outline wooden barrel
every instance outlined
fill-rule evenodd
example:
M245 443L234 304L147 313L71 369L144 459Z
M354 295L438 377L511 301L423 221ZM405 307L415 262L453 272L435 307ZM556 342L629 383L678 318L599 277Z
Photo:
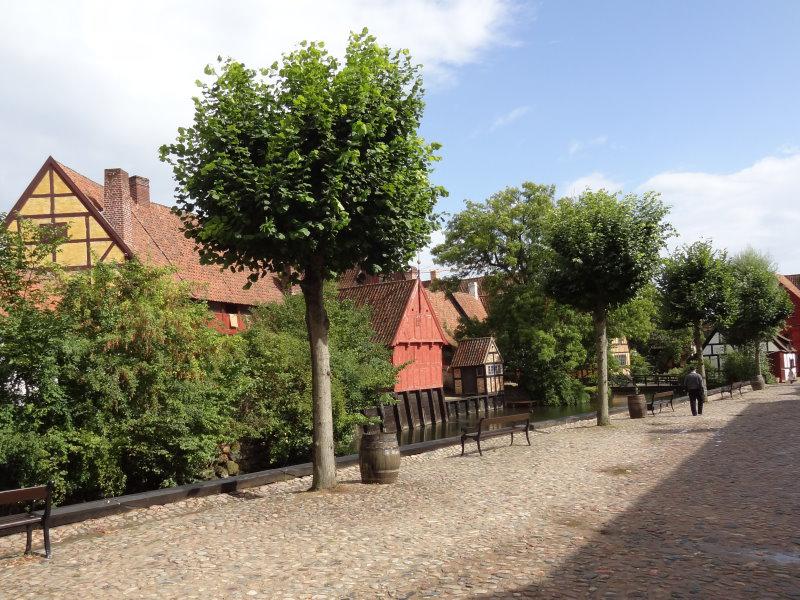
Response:
M359 459L362 483L372 483L387 484L394 483L399 476L400 460L400 453L397 438L394 434L380 433L366 433L362 436L359 451Z
M631 419L645 418L646 414L646 399L644 394L627 395L629 414Z

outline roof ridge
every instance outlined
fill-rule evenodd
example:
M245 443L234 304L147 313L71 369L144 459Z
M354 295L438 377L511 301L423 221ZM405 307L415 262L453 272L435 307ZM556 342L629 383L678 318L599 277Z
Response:
M104 184L99 183L93 179L59 161L54 159L56 163L63 168L68 170L82 177L92 183L100 187L104 187Z
M410 282L412 283L416 281L415 279L411 279L407 280L396 280L361 284L348 286L344 286L339 288L341 290L345 290L362 288L379 286L389 284L402 284Z

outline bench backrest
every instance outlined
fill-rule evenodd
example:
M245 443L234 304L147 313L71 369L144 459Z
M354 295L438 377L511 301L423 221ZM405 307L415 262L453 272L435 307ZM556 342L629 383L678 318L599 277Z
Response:
M674 397L674 393L673 391L670 391L666 392L659 392L654 394L653 399L656 400L661 399L672 398Z
M509 424L526 422L530 420L530 414L521 413L519 414L507 415L496 417L484 417L480 419L478 429L480 431L485 431L494 425L507 425Z
M46 523L49 518L51 511L51 487L48 485L39 486L9 490L0 492L0 506L10 505L25 502L45 501L43 518Z

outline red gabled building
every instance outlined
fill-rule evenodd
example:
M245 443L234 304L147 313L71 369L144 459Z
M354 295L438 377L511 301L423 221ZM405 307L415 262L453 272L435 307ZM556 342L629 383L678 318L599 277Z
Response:
M442 388L442 349L447 341L433 310L427 292L417 279L398 280L339 288L340 300L352 300L358 307L368 306L371 310L371 322L375 335L374 339L392 350L393 365L398 366L409 363L398 375L394 390L396 392L437 389Z
M781 333L791 340L791 344L795 350L800 351L800 275L779 275L779 281L781 285L788 293L794 307L794 311L787 320L786 326Z
M343 287L339 289L339 300L351 300L358 306L371 308L371 324L375 334L374 339L390 348L392 352L392 361L395 366L405 365L398 374L394 390L398 402L393 406L377 407L385 432L417 427L448 420L442 385L442 350L447 341L431 305L427 292L416 278Z
M262 278L249 289L243 289L248 274L221 270L218 266L201 264L193 242L183 235L180 218L167 206L150 201L149 179L138 176L130 176L122 169L106 169L101 184L48 157L6 217L6 223L12 230L17 228L19 221L26 220L39 226L64 228L68 239L53 258L67 270L89 269L95 262L111 262L137 258L145 263L174 269L175 279L189 284L194 298L207 303L217 329L227 333L234 333L240 329L252 306L268 302L281 302L284 296L278 277Z

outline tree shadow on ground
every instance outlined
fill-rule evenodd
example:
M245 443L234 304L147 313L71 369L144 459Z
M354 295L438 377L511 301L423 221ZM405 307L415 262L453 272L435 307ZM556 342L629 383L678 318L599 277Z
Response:
M581 548L551 570L551 575L536 585L519 587L502 593L475 595L479 598L520 597L575 598L800 598L800 402L795 388L787 387L778 401L747 405L727 426L716 431L714 437L683 462L678 469L625 512L599 530L595 529Z

